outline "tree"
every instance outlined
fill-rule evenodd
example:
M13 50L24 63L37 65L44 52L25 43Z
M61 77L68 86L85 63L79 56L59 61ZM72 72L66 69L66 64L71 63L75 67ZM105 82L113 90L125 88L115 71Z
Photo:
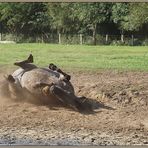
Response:
M122 34L126 31L131 31L135 32L142 29L147 27L148 21L148 3L98 3L100 2L92 3L44 3L40 2L38 3L0 3L0 26L1 30L14 34L22 34L26 37L30 36L45 35L47 38L47 33L51 32L66 33L86 33L84 34L92 33L93 40L93 44L96 45L96 34L102 32L113 30L113 32L120 30Z
M5 24L8 30L14 34L17 33L22 33L30 35L39 32L41 32L47 28L48 28L50 23L48 14L46 12L47 10L46 3L1 3L0 6L0 21L4 24Z
M17 26L21 23L19 23L20 19L22 16L18 14L20 13L16 12L20 10L18 10L18 6L13 3L7 4L9 3L1 3L0 6L0 22L1 20L2 24L6 24L5 25L9 31L14 32L12 33L16 32L16 29L20 28Z
M148 4L146 3L130 3L129 8L129 14L127 16L126 15L124 19L125 21L121 23L122 28L128 31L137 31L142 28L143 25L147 23L148 23Z
M112 18L113 22L117 24L120 30L125 31L138 31L141 27L142 29L142 26L148 22L148 4L146 3L115 3L112 8Z
M51 19L52 30L53 29L57 30L58 33L60 33L73 32L77 30L77 26L79 26L75 24L77 24L77 21L74 16L74 4L72 3L48 3L48 13Z
M121 31L122 35L124 30L123 25L124 21L125 23L125 18L129 13L129 3L114 3L112 7L112 14L111 19L117 26Z
M99 25L103 23L109 19L110 9L110 5L112 4L108 3L80 3L75 5L76 9L76 11L75 12L80 22L81 21L83 23L83 27L84 25L90 30L92 30L93 38L93 44L96 45L96 39L97 29Z

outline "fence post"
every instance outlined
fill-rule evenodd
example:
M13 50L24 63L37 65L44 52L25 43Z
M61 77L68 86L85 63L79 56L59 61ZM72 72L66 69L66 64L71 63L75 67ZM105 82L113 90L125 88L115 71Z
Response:
M83 37L81 33L80 35L80 43L82 46L83 42Z
M121 34L121 41L123 44L124 40L124 36L125 35Z
M2 41L2 33L0 33L0 41Z
M106 38L105 39L106 43L108 43L108 34L106 34Z
M134 44L134 36L132 34L132 47Z
M61 44L61 34L59 32L59 44Z
M42 33L41 38L41 42L44 43L44 38Z

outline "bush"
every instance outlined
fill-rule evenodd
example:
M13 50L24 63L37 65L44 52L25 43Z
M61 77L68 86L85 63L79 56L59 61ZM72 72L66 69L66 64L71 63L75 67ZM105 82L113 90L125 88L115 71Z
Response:
M16 37L14 35L10 34L3 34L2 36L2 40L5 41L16 41Z
M84 35L83 38L83 44L89 45L93 45L94 44L93 41L93 37L92 36ZM101 35L97 35L96 38L96 44L99 45L104 45L109 44L109 42L107 43L106 44L105 37Z
M138 46L142 45L142 41L138 39L134 39L133 44L133 46Z
M92 36L84 35L83 38L83 44L89 45L93 45L93 40Z
M143 46L148 46L148 39L145 39L142 43Z
M123 42L120 40L113 40L110 44L110 45L117 46L122 46L127 45L127 42Z
M80 39L79 35L68 35L64 34L62 35L61 33L61 43L64 44L80 44Z
M109 43L106 43L105 38L105 37L101 35L97 35L96 39L97 41L97 45L104 45Z

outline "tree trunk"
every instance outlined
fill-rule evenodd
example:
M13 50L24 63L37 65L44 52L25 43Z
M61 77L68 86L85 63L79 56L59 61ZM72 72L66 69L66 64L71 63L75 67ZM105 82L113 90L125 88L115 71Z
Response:
M96 45L96 35L97 31L96 33L97 25L98 24L94 24L93 29L93 45Z

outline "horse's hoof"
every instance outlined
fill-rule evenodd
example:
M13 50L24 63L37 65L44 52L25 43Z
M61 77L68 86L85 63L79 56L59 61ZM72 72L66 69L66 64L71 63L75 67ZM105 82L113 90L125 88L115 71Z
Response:
M12 75L8 75L7 80L12 83L16 82L15 81L15 80Z
M28 60L29 63L33 63L33 56L34 55L30 54L27 60Z

